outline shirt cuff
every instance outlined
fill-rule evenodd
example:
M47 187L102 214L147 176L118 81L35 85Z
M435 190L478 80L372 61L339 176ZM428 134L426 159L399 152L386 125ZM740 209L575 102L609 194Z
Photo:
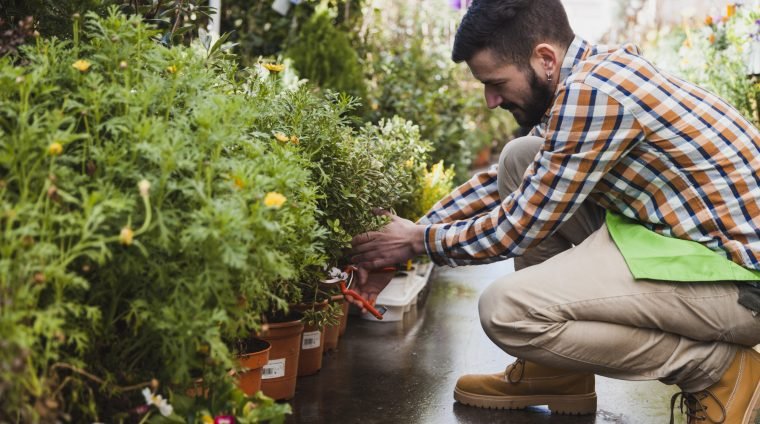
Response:
M459 264L446 256L444 252L443 239L445 231L442 226L428 225L425 231L425 237L424 242L426 251L431 260L437 265L445 265L455 267Z

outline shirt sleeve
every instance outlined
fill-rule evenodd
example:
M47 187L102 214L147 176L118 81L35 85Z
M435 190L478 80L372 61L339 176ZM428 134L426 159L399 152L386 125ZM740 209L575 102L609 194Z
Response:
M545 136L545 143L534 162L529 168L520 187L490 212L479 217L460 220L439 225L428 225L425 234L426 250L435 263L452 266L485 263L521 255L530 247L554 233L562 222L569 219L613 165L644 138L644 132L632 114L628 112L615 100L595 88L579 82L574 82L560 89L550 113Z
M472 178L436 203L427 214L418 220L417 224L425 225L447 223L476 217L488 212L499 205L501 201L498 193L497 176L497 167L493 166L489 170L475 174Z

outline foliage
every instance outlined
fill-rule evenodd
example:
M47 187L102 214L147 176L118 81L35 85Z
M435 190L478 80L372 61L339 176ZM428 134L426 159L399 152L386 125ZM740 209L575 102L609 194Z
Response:
M19 20L17 25L8 25L0 18L0 57L8 55L17 55L19 47L24 44L35 35L34 29L34 22L32 17L26 17L26 18Z
M71 36L71 19L73 15L78 14L82 15L89 11L105 12L106 0L0 0L0 20L13 24L30 16L34 17L36 27L43 36Z
M151 39L158 33L134 17L128 19L113 11L104 20L90 14L82 41L43 40L25 52L30 65L14 68L7 59L0 62L0 207L2 214L2 244L0 292L3 302L0 317L0 416L3 420L50 421L62 416L117 419L128 418L141 402L136 392L154 378L161 382L161 392L173 401L198 377L221 395L234 392L225 371L233 364L226 342L257 327L262 312L301 297L293 284L307 267L320 266L322 255L319 242L325 232L317 227L317 194L302 156L254 129L262 112L281 99L273 82L256 78L243 79L235 64L196 48L162 48ZM193 408L182 411L178 405L176 413L192 414Z
M0 21L16 22L27 17L33 17L35 26L43 36L57 36L61 38L72 38L71 18L83 16L86 12L95 12L105 17L109 5L119 5L122 11L129 14L138 14L161 30L160 38L164 44L168 45L184 39L188 42L191 37L185 37L205 24L210 11L205 0L16 0L0 0Z
M413 200L408 207L402 214L412 220L417 220L423 216L441 199L450 193L454 188L454 180L455 174L452 168L446 168L442 160L428 169L424 164L412 191L410 196Z
M760 84L757 80L757 75L749 76L751 72L748 68L752 53L760 55L760 10L752 10L749 6L729 5L724 16L709 16L695 28L686 25L674 28L667 28L659 33L652 49L647 51L647 55L653 58L659 64L664 64L666 68L714 92L726 100L756 125L760 125L760 112L757 107L760 96ZM667 57L672 55L674 45L678 50L678 63L668 62Z
M370 75L367 120L374 122L396 115L412 121L419 126L422 139L429 140L433 146L431 156L433 164L443 160L453 166L460 180L467 178L474 153L506 138L515 126L507 114L491 113L485 107L479 87L466 85L471 79L463 66L455 65L450 59L450 27L457 19L444 8L437 10L413 7L391 0L374 0L365 12L365 30L361 35L364 48L362 55L367 67L366 75Z
M168 418L151 411L151 422L193 420L207 413L234 413L244 423L284 411L262 399L246 399L226 374L233 365L231 342L258 327L263 314L299 301L324 278L324 265L339 263L352 235L381 226L384 221L372 213L373 207L397 208L415 201L408 195L429 147L420 139L417 127L397 117L356 131L345 116L355 105L353 98L329 92L319 95L274 63L241 70L217 42L168 49L155 42L161 32L135 16L127 18L112 8L104 19L89 13L81 35L77 19L71 41L42 38L22 52L29 64L14 66L9 58L0 59L0 222L2 227L0 273L0 420L26 421L88 420L137 421L145 412L145 401L137 391L148 387L166 397L175 410ZM201 376L206 397L189 397ZM333 307L320 319L328 322L339 314Z
M327 11L322 11L314 14L300 30L299 34L286 54L292 59L300 76L306 78L321 88L341 92L362 100L366 94L363 71L356 52L351 45L348 35L335 27L332 20Z
M282 16L271 8L271 0L225 0L221 25L221 32L235 32L231 40L239 44L239 56L242 63L249 65L255 64L260 56L269 57L278 57L293 44L293 39L297 36L300 29L314 14L318 6L327 7L334 18L335 25L345 31L349 31L358 25L361 19L361 7L365 0L302 0L299 4L292 6L286 16Z

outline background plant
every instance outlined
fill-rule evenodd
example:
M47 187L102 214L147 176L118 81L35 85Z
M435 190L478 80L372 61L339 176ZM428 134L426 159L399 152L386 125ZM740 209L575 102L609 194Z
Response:
M464 65L456 65L450 59L453 37L452 28L461 18L442 1L440 8L421 8L391 0L374 0L365 7L363 26L360 33L361 43L360 51L365 63L369 89L366 101L368 108L367 118L371 123L397 115L412 121L420 127L420 138L431 141L433 148L430 153L432 164L443 160L454 168L458 181L467 180L470 167L476 153L490 147L503 144L516 126L508 115L503 113L492 113L485 107L480 86L472 84L472 78Z
M356 98L360 101L366 96L366 89L363 70L356 52L350 42L348 35L343 31L335 27L333 20L326 9L321 9L310 18L303 26L287 52L287 56L291 58L300 76L308 79L319 87L347 94ZM354 106L361 108L362 104L358 103Z
M751 70L749 65L753 54L760 54L760 11L737 4L729 4L722 15L705 17L703 22L664 29L658 33L651 46L645 50L646 55L665 68L714 92L726 100L756 125L760 125L760 112L757 107L760 96L760 86L756 76L751 74L760 72ZM679 54L673 55L674 49Z

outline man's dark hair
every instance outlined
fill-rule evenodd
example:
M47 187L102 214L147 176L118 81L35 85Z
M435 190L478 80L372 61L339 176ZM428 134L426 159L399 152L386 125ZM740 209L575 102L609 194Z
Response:
M564 48L569 47L574 37L564 7L559 0L474 0L460 24L455 38L452 56L453 61L458 63L468 60L478 52L484 49L491 49L504 61L520 66L527 65L535 45L545 42L554 42Z

